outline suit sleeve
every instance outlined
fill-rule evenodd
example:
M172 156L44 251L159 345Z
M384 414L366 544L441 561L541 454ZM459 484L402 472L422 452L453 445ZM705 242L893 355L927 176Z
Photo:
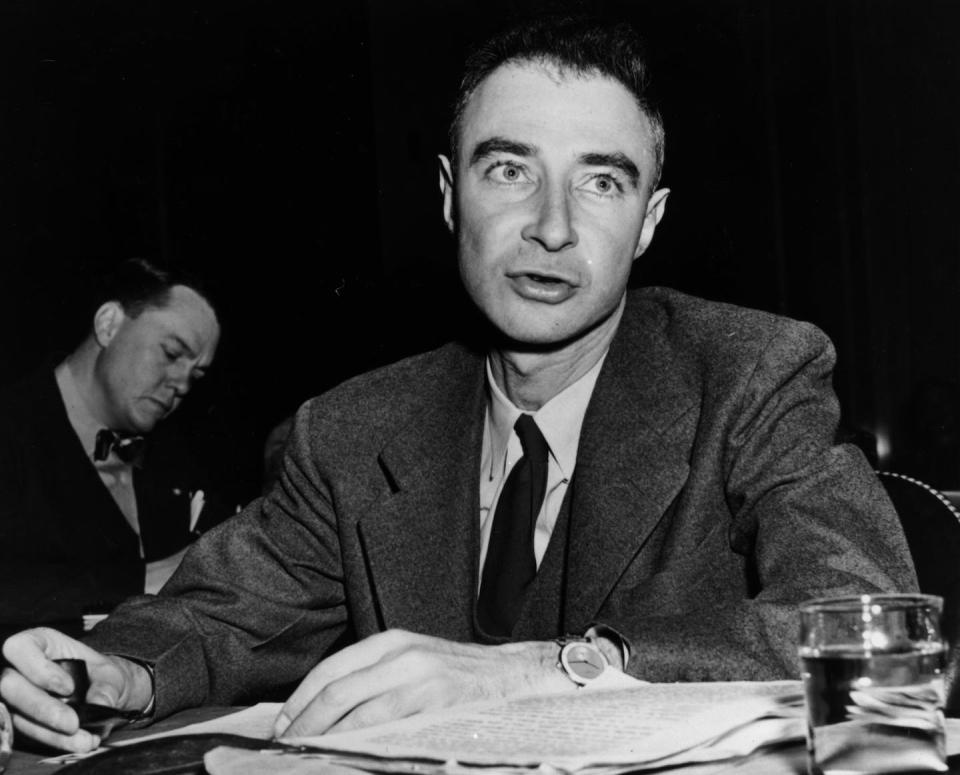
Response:
M335 516L330 491L312 453L311 403L301 408L285 455L281 477L267 497L253 501L242 513L202 536L187 553L182 564L158 597L142 596L128 600L97 628L87 641L94 649L151 663L155 666L156 719L183 708L206 704L230 704L285 695L320 659L341 645L341 639L350 637Z
M637 621L611 622L632 644L628 671L646 680L763 680L799 677L796 643L798 603L813 597L885 591L915 591L918 584L897 515L859 449L833 443L839 412L831 382L834 354L830 341L812 325L785 323L763 350L735 400L731 418L716 433L723 451L716 477L730 520L718 544L741 564L747 595L730 596L704 586L703 594L691 595L696 601L674 614L666 612Z

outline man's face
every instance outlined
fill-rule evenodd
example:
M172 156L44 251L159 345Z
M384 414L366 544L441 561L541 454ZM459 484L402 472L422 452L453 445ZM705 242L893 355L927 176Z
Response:
M510 64L499 67L477 88L464 111L455 176L447 159L440 157L445 219L458 238L460 272L469 294L494 325L516 343L545 348L577 340L589 332L617 323L614 314L625 292L632 262L645 250L662 215L667 191L648 192L655 165L649 124L630 92L612 78L559 73L555 67L530 63Z
M95 319L95 334L101 348L95 367L95 378L103 400L101 408L106 423L113 429L142 433L151 431L156 423L172 412L213 360L219 337L219 326L213 311L206 301L194 291L184 286L173 286L167 306L160 308L148 308L135 318L127 316L118 304L110 303L100 308Z

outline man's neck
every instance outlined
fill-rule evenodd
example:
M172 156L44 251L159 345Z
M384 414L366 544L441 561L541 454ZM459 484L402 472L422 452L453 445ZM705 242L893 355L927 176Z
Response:
M67 372L83 405L82 411L102 427L111 427L110 420L102 409L104 400L95 376L96 350L88 341L82 344L74 351L57 367L56 372ZM58 380L63 376L58 376Z
M491 369L497 384L514 405L523 410L534 412L538 410L551 399L586 374L608 350L621 319L625 302L621 301L620 305L611 316L586 334L561 348L541 352L513 350L509 348L502 348L491 351L490 356Z

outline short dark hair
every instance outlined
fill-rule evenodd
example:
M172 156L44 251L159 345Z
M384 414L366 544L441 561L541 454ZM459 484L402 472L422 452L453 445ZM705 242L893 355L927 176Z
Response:
M168 306L173 286L188 287L202 297L216 313L214 303L200 278L184 270L176 268L161 269L146 258L137 257L123 260L102 278L96 293L96 306L111 301L119 302L128 317L135 318L148 308L162 308Z
M652 91L643 45L637 33L629 23L586 16L546 16L517 24L483 42L468 55L454 105L453 116L449 131L449 141L452 161L456 162L458 152L463 114L474 92L491 73L506 63L530 63L551 64L579 75L599 75L612 78L619 82L635 97L638 106L649 121L653 138L654 172L650 185L651 191L658 183L664 160L665 134L661 114Z

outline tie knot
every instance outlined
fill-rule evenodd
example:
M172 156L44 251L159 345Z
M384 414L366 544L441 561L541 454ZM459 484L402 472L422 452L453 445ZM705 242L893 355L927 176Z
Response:
M521 414L515 424L514 429L519 438L525 455L537 460L545 460L549 450L549 446L532 416L528 414Z
M107 460L112 450L122 462L139 466L142 461L144 437L134 435L122 435L109 429L101 429L97 434L95 443L94 456L95 461Z

